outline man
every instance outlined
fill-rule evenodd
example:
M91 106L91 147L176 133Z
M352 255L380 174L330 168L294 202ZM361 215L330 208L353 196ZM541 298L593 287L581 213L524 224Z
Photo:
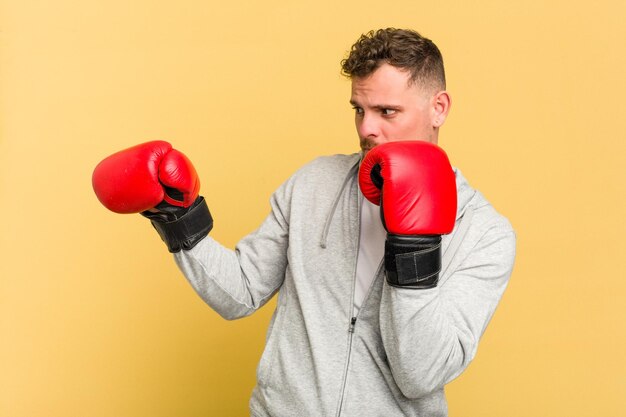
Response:
M508 221L494 210L479 192L471 188L458 170L453 170L437 143L439 130L450 109L441 55L434 43L411 30L384 29L361 36L342 65L343 71L352 81L351 97L362 153L318 158L297 171L271 197L271 213L257 230L240 241L234 251L225 248L208 235L213 223L205 200L198 196L198 181L190 160L164 142L150 142L116 153L99 164L93 174L94 189L105 206L117 212L140 212L150 218L192 287L212 308L228 320L250 315L278 293L277 305L268 330L265 349L257 370L258 383L249 402L252 416L447 416L444 385L459 375L475 356L477 345L503 293L511 273L515 250L515 235Z

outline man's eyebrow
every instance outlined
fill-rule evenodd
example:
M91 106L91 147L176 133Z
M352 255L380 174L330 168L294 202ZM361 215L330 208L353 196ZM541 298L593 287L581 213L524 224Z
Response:
M403 107L401 105L383 104L377 104L379 105L374 105L370 107L376 110L391 109L398 110L396 109L400 109ZM349 102L352 106L359 106L359 105L356 101L351 99Z
M372 106L373 108L378 110L387 109L399 109L403 106L398 105L388 104L379 104L381 105L376 105Z

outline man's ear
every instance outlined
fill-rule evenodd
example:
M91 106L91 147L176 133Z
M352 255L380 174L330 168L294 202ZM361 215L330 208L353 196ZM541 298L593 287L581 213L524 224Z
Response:
M433 127L436 128L442 126L446 119L451 107L451 100L450 96L447 91L440 91L434 95L431 102L432 120Z

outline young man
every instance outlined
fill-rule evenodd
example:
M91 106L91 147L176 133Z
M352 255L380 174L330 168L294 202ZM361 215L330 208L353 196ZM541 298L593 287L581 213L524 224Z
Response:
M252 416L447 416L444 385L459 375L475 356L477 345L503 293L512 270L515 251L515 235L508 221L496 212L478 191L472 189L457 169L453 170L437 143L439 130L450 109L441 54L431 41L410 30L384 29L361 36L342 65L344 74L351 78L356 127L362 151L356 154L321 157L301 168L271 196L271 212L259 229L242 239L233 252L207 236L213 224L205 200L198 196L196 172L187 158L163 142L150 142L119 152L104 160L94 171L94 189L105 206L117 212L140 212L150 218L193 288L213 309L228 320L250 315L278 293L277 305L268 330L265 349L257 370L258 381L249 405Z

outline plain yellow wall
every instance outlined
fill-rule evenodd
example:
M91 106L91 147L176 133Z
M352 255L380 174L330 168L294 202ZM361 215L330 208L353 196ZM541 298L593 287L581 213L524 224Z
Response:
M626 410L625 239L626 25L626 4L623 0L587 2L523 0L450 2L386 1L266 1L262 2L6 0L0 4L0 406L0 417L89 417L244 416L274 301L250 318L227 323L202 302L185 281L150 224L138 215L117 215L103 209L91 190L91 172L98 161L112 152L151 139L167 139L193 159L216 222L212 235L230 248L268 214L270 193L300 165L320 155L357 151L348 82L339 75L339 61L359 34L376 27L411 27L434 39L444 54L453 108L439 139L454 163L512 223L518 234L518 258L510 285L470 368L447 388L451 416L619 416Z

